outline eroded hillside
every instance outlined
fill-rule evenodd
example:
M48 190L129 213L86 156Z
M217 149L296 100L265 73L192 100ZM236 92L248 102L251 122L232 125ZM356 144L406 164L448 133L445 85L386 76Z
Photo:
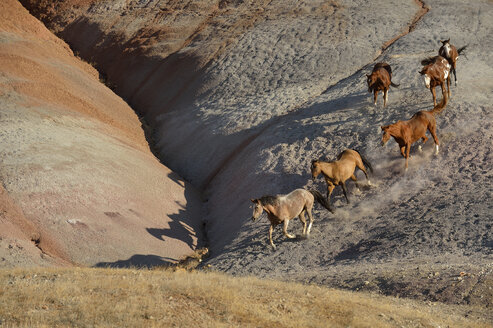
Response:
M491 307L492 299L492 159L492 41L490 36L493 7L489 1L397 1L193 1L50 1L22 0L24 4L84 58L94 63L117 92L152 125L159 158L204 192L208 214L206 230L213 255L208 262L215 268L235 274L247 274L320 283L451 302L479 302ZM274 239L279 246L275 253L266 246L268 223L250 223L249 199L266 194L286 193L298 187L325 189L323 181L310 181L309 164L315 158L334 159L344 148L357 148L366 154L377 170L372 178L377 186L357 192L349 184L351 203L347 205L339 189L334 194L335 215L318 209L312 235L309 240L288 241L277 231ZM413 147L409 170L405 172L397 146L392 140L386 148L380 148L380 126L409 118L417 111L432 109L431 95L418 74L421 58L435 55L442 39L450 38L456 46L468 45L467 57L461 55L458 66L459 86L452 86L452 96L446 109L437 119L441 151L437 157L432 156L432 142L428 141L421 155ZM393 80L401 86L390 90L389 107L374 107L367 92L364 74L369 73L376 61L388 61L393 69ZM293 223L290 229L299 229L299 224Z
M88 64L75 57L67 45L48 30L17 1L9 0L0 3L0 133L2 140L0 150L1 211L0 222L0 267L63 264L97 265L110 264L144 265L172 262L192 252L201 242L201 203L198 193L178 176L159 162L151 153L137 116L128 105L100 82L98 72Z

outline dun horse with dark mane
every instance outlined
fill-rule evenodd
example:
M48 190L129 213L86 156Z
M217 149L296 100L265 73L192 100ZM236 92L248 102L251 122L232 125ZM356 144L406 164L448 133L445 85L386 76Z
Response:
M374 96L374 105L378 104L377 103L377 98L379 91L383 91L384 108L388 100L388 91L391 85L393 87L397 87L400 85L395 84L391 81L392 75L392 71L390 65L384 62L379 62L381 63L376 63L371 74L367 74L367 78L368 90L370 94L373 90Z
M323 174L326 181L328 190L327 193L327 201L329 202L330 196L336 186L340 185L343 189L344 195L348 203L349 203L345 181L350 178L356 183L357 179L354 173L357 166L365 175L369 185L371 184L366 169L367 167L371 173L373 170L369 161L356 150L347 149L338 155L337 160L332 162L326 162L319 160L313 160L311 166L312 179L315 179L321 173Z
M283 233L288 238L295 238L295 236L287 232L288 225L290 220L298 216L303 225L302 236L309 236L313 221L312 210L315 200L332 212L334 212L323 196L317 191L312 190L308 191L304 189L297 189L286 195L266 196L256 199L250 199L254 204L253 214L251 220L255 221L259 218L263 211L265 211L271 224L269 231L269 238L270 244L274 249L276 248L272 239L272 232L275 226L283 223ZM310 221L308 228L304 213L306 212Z
M383 147L392 136L398 144L400 148L401 155L405 158L405 167L407 170L410 150L412 144L420 139L425 143L428 139L426 136L427 129L431 134L435 143L435 154L438 154L439 148L439 141L436 134L436 121L434 116L442 111L445 107L447 103L447 97L443 97L441 102L430 111L420 111L414 114L410 120L404 121L399 121L393 124L380 127L383 131L382 142ZM419 150L421 151L421 146L419 146Z
M457 50L455 46L451 44L450 43L450 38L447 40L441 40L442 45L439 50L439 56L441 56L445 58L451 66L451 71L454 75L454 80L456 87L457 85L456 70L456 64L460 54L465 50L467 46L462 47Z

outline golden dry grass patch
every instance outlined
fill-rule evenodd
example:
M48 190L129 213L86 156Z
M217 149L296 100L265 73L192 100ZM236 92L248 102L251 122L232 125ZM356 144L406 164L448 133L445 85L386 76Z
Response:
M397 327L491 327L484 321L465 318L456 307L442 304L431 305L415 301L330 289L318 286L258 279L251 277L234 277L215 272L127 269L55 268L0 270L0 326L11 327L32 327L55 326L64 327L85 326L112 327L117 326L178 327Z

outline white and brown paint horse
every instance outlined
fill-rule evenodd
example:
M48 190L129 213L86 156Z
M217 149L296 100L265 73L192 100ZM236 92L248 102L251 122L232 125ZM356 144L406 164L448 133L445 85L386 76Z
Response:
M374 105L376 106L377 102L377 98L379 91L383 91L383 95L384 107L385 107L388 100L388 93L390 86L394 87L398 87L398 84L394 84L391 80L392 76L392 72L391 68L389 64L384 62L376 63L371 74L367 74L368 93L374 93Z
M263 211L265 211L271 224L269 231L269 237L270 245L275 249L276 247L273 242L272 237L273 229L278 225L283 223L283 233L288 238L295 238L295 236L287 232L288 225L290 220L298 216L303 225L302 236L309 236L313 222L312 210L315 200L333 213L333 210L323 196L317 191L312 190L308 191L304 189L297 189L286 195L266 196L256 199L250 199L254 204L253 214L251 220L255 221L259 218ZM305 217L305 212L308 216L310 221L308 227Z
M447 87L447 93L450 98L450 72L451 66L445 58L440 56L426 58L420 62L424 67L419 73L424 76L425 86L432 92L434 106L437 106L435 87L439 85L442 90L442 97L447 97L446 90L445 88ZM445 87L445 82L447 84Z
M330 202L330 196L336 186L340 185L342 187L344 195L349 204L350 202L347 195L347 191L345 181L351 178L355 183L358 188L357 179L354 173L357 166L364 173L368 181L368 185L371 185L368 175L367 169L371 172L373 171L371 163L363 156L358 151L350 149L346 149L338 155L337 160L332 162L326 162L319 160L313 160L311 166L312 179L316 179L319 174L323 174L327 184L327 202Z
M456 70L456 64L460 54L463 53L467 46L462 47L457 50L455 46L450 43L450 37L449 39L440 41L442 44L438 52L439 56L446 58L448 62L451 66L451 71L454 75L454 80L456 87L457 85Z
M436 124L435 115L441 112L445 107L447 103L447 97L443 97L441 102L430 111L420 111L414 114L411 119L404 121L399 121L393 124L381 127L383 132L382 139L382 145L383 147L392 136L397 143L398 143L401 155L405 158L405 168L408 169L408 162L411 145L420 139L425 143L428 139L426 136L427 129L431 134L435 143L435 154L438 154L439 148L439 141L436 132ZM421 144L419 147L419 151L421 151Z

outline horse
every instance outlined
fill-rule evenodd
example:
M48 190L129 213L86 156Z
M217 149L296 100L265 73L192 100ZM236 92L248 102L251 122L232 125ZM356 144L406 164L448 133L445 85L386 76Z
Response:
M451 44L450 43L450 38L446 40L441 40L439 41L443 44L442 45L439 49L438 54L443 57L447 59L448 62L451 66L451 70L454 75L454 78L455 86L457 86L456 69L456 64L459 56L467 47L467 45L462 47L457 50L455 46Z
M357 166L364 173L368 181L368 185L371 185L366 168L371 172L374 172L370 162L356 150L346 149L338 155L337 160L332 162L326 162L319 160L312 160L311 169L312 178L316 179L319 174L323 174L328 187L327 196L327 202L330 202L330 196L336 186L340 185L342 188L348 204L350 203L347 195L347 191L345 181L350 178L353 180L358 188L357 179L354 173Z
M450 96L450 69L451 67L446 58L440 56L430 57L422 60L421 63L424 67L419 74L424 75L425 86L432 92L434 106L437 106L436 99L435 87L440 85L442 90L442 97L446 97L445 88L445 80L447 83L447 90L449 98Z
M376 63L371 74L366 74L367 78L368 90L369 93L374 93L374 104L376 107L378 92L383 91L384 108L388 100L388 91L390 86L397 87L399 86L399 84L395 84L391 81L392 75L392 71L390 65L384 62Z
M272 240L272 233L274 228L283 222L283 232L286 237L291 239L296 237L286 231L290 220L298 216L303 225L302 235L308 237L310 233L313 222L312 210L315 200L322 205L328 210L333 213L335 213L323 196L319 192L314 190L297 189L285 195L269 196L264 196L260 198L251 200L254 204L252 219L253 223L259 218L264 210L267 214L268 218L270 222L269 237L270 244L273 249L277 249ZM308 227L305 217L306 212L310 220Z
M436 124L435 115L441 112L445 107L447 103L447 99L445 96L439 104L429 111L420 111L416 113L407 121L399 121L393 124L385 126L380 126L383 132L382 139L382 146L384 146L390 138L392 136L399 146L401 154L405 159L405 168L408 169L408 161L411 145L420 139L425 143L428 139L426 136L427 129L431 134L435 143L435 155L437 155L439 150L439 141L436 134ZM418 149L421 153L421 144Z

